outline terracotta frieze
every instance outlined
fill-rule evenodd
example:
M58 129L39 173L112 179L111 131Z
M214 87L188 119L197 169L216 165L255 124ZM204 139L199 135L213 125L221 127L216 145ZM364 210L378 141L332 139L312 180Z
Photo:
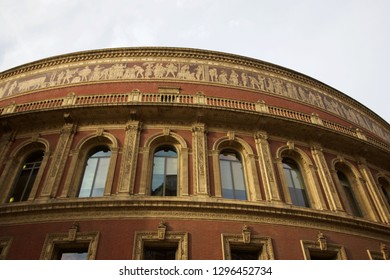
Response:
M45 68L41 68L19 74L9 76L0 80L0 99L26 93L47 89L85 84L118 81L147 81L151 80L178 81L215 84L252 90L264 94L275 95L308 104L344 118L390 142L390 132L366 113L354 106L352 101L348 103L323 89L301 81L293 79L277 72L273 72L240 64L234 64L219 60L210 60L195 58L169 57L154 56L136 57L110 57L109 52L106 58L89 60L87 55L84 60L71 63L65 59L66 63Z

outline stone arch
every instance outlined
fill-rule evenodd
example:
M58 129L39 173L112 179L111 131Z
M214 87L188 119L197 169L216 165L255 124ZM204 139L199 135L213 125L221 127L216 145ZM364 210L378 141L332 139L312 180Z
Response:
M8 160L6 165L0 178L0 185L3 186L0 191L0 202L5 203L10 195L10 193L15 184L21 169L22 165L29 156L35 152L39 151L43 151L43 158L37 175L28 198L28 201L34 200L36 196L39 187L42 181L42 177L46 168L46 166L50 156L50 144L46 139L42 138L37 138L35 139L29 139L23 142L16 147L11 153Z
M188 157L188 147L186 142L183 137L176 133L169 131L163 131L154 135L147 139L143 148L143 153L141 181L139 193L141 195L151 195L151 188L150 188L152 180L153 162L154 153L157 148L165 145L174 147L177 153L178 161L178 180L177 178L178 186L178 192L177 196L187 196L189 193L188 181L189 179L188 172L189 168Z
M111 195L114 176L119 148L117 139L112 134L105 132L92 134L85 137L78 142L75 148L72 152L72 157L68 174L63 191L62 192L61 197L76 197L78 193L83 177L86 162L94 149L104 147L108 148L111 152L109 167L105 185L104 196L108 196Z
M289 192L288 185L287 181L285 177L283 163L283 158L289 158L296 162L302 174L307 193L309 199L310 207L315 209L322 210L326 209L326 205L320 188L318 180L315 173L315 167L312 161L308 155L301 149L295 146L293 142L288 142L286 145L279 147L276 153L277 166L282 187L286 203L293 204Z
M387 216L389 216L390 214L390 174L388 177L388 175L381 172L379 172L375 177L375 181L378 187L380 195L383 201L382 204L386 206L383 208L387 209Z
M348 160L347 160L342 157L338 157L333 159L331 163L331 171L332 175L341 197L343 202L344 207L347 213L352 215L352 211L348 201L347 196L340 182L337 172L339 171L343 173L347 178L351 186L353 194L358 206L362 216L371 220L377 221L376 214L372 211L374 211L371 206L371 201L369 200L369 196L366 189L364 185L364 180L358 169Z
M248 201L257 201L262 200L260 189L259 179L255 161L255 155L253 152L253 150L248 143L241 138L234 135L230 135L219 138L215 141L212 147L212 152L214 176L214 191L217 198L222 196L222 183L221 179L220 158L221 151L230 149L236 151L241 155L245 181L247 196Z

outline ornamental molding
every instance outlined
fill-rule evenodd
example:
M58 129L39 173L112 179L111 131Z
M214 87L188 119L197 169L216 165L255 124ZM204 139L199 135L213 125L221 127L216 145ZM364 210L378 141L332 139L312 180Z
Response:
M125 48L82 52L45 59L0 73L0 98L11 98L21 94L32 93L43 90L78 85L97 83L139 81L174 81L209 84L235 88L244 89L289 99L315 107L341 117L386 139L390 142L390 133L386 122L364 106L346 95L311 78L288 69L255 59L234 55L201 50L169 48Z
M59 199L54 203L28 203L8 204L0 206L0 225L13 225L67 221L78 221L120 219L147 219L172 220L176 219L181 220L216 221L220 222L228 221L290 226L315 229L319 230L343 233L364 237L375 238L384 242L390 242L390 225L376 223L360 218L355 218L342 213L333 213L328 211L308 209L289 205L275 207L257 202L225 202L212 198L202 198L202 200L192 201L177 198L173 199L150 198L142 196L123 199L74 199L68 198L63 200Z

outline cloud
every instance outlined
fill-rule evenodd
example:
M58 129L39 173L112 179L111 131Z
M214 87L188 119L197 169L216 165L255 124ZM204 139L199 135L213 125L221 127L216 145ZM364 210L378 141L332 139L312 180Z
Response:
M336 88L367 105L389 122L390 112L387 108L387 76L390 59L390 34L387 29L390 24L390 18L387 14L390 9L390 1L380 0L369 2L363 0L293 1L233 0L229 1L221 0L208 1L204 0L131 0L92 1L62 0L53 1L45 0L1 0L0 21L0 71L35 60L55 55L83 50L130 46L163 46L200 48L233 53L271 62L301 72Z

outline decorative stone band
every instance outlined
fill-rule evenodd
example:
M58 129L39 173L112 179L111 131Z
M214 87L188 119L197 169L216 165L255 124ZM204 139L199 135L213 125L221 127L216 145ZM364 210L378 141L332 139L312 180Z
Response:
M209 60L159 57L129 57L111 58L81 61L74 63L62 64L9 76L0 80L0 99L24 93L39 91L45 89L85 84L120 81L146 81L153 80L174 81L217 84L229 87L234 87L247 89L261 93L279 96L308 104L344 118L360 127L370 131L390 143L390 131L377 121L355 106L353 102L347 102L319 87L293 79L284 75L256 68L219 61Z
M156 199L144 196L138 197L131 196L124 199L113 200L109 198L73 199L69 198L48 203L16 203L12 205L5 204L0 206L0 220L3 225L12 225L26 223L37 223L59 221L71 221L121 219L140 219L151 218L165 221L178 219L183 220L235 221L242 223L256 223L289 226L295 226L326 231L338 232L371 238L375 237L384 242L390 242L389 229L388 225L327 211L316 211L310 208L296 207L276 207L260 202L253 203L246 201L236 202L220 201L210 198L204 201L191 201L187 198L183 199L176 197Z
M360 139L385 150L390 151L390 144L379 141L363 133L358 129L354 129L329 121L320 119L317 115L311 115L283 108L273 106L269 106L263 102L249 102L215 97L205 96L201 94L195 95L182 94L148 93L143 93L134 89L131 93L78 96L74 94L70 94L66 97L19 104L14 103L6 107L0 107L0 115L14 114L31 111L40 110L54 110L66 107L75 107L94 106L98 104L102 106L137 104L141 105L150 103L157 104L172 104L186 106L193 106L221 107L227 110L231 109L236 110L255 112L293 120L320 126L333 131Z

